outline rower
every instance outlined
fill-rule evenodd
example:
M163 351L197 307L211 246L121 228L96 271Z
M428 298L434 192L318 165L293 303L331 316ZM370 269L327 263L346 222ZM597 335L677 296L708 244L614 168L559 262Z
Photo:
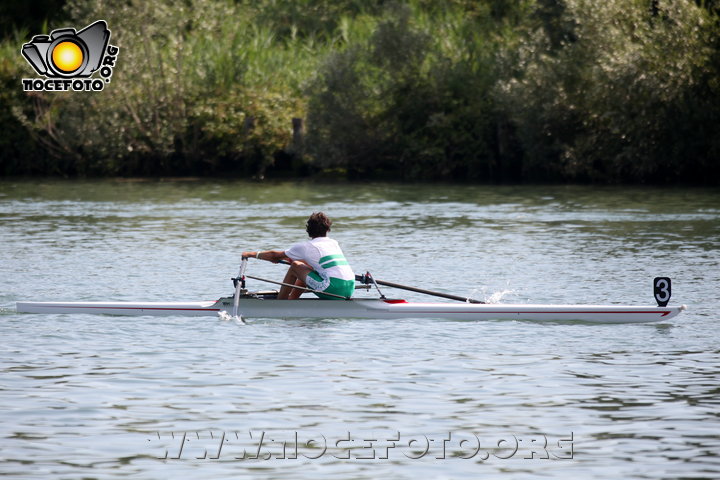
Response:
M303 292L300 288L295 288L289 285L313 289L319 298L330 299L341 297L350 298L355 291L355 276L344 255L337 241L328 237L332 222L328 216L322 212L315 212L308 218L306 225L306 231L311 239L292 245L288 250L252 251L246 251L242 253L242 259L255 258L276 263L285 261L291 264L287 272L277 298L281 299L298 299ZM324 292L335 296L323 295Z

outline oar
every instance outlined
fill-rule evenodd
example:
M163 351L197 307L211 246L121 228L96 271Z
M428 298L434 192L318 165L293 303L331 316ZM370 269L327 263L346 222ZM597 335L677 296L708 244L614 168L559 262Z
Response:
M283 286L287 286L291 288L297 289L313 293L317 293L345 300L349 300L352 298L325 292L323 292L305 287L301 287L296 285L280 282L249 275L246 275L247 278L253 279Z
M373 281L377 284L390 287L438 297L445 298L468 303L485 304L486 302L470 298L453 295L419 288L375 279L370 275L366 274L364 275L355 275L355 280L365 284L369 284L369 282ZM285 260L278 263L289 264Z
M375 279L370 275L366 274L364 275L355 275L356 281L366 284L372 281L380 285L391 287L424 294L444 298L470 303L484 304L486 302L470 298L453 295L419 288Z
M247 259L243 258L241 262L239 273L237 278L236 287L234 295L233 310L233 317L237 317L237 315L239 304L239 298L241 290L244 286L244 274L247 264Z

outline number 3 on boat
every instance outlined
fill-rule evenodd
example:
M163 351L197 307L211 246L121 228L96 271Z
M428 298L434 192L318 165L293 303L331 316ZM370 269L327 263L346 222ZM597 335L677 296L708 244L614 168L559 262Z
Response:
M653 281L654 296L657 303L659 307L665 307L669 302L671 295L671 279L668 277L656 277Z

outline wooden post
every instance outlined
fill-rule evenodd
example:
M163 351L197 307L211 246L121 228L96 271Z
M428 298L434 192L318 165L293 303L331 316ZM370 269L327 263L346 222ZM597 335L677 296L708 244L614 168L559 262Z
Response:
M244 127L244 133L247 134L253 130L255 126L255 117L250 115L249 115L245 117L244 124L243 129Z
M302 118L292 118L292 130L293 128L292 142L290 148L290 153L301 157L304 150L304 127Z

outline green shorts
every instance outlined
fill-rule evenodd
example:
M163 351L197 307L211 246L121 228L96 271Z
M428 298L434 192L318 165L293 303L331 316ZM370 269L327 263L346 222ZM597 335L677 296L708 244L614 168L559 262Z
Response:
M324 279L315 271L313 271L308 274L306 281L308 288L335 295L339 295L343 297L350 297L353 295L355 288L355 280L344 280L332 277L328 279ZM314 294L322 299L340 299L336 297L322 294L318 292Z

